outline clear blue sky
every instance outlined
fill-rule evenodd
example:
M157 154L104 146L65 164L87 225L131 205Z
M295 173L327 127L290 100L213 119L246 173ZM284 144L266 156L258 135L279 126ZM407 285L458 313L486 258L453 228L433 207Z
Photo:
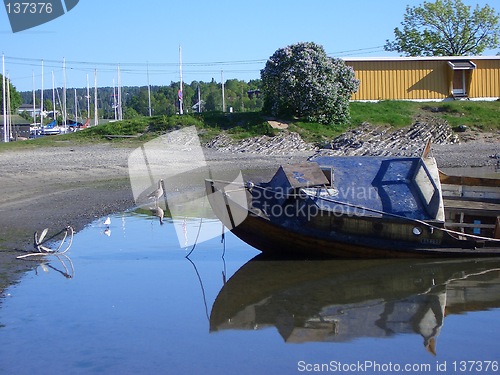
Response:
M150 84L159 85L179 81L179 46L182 46L184 82L216 80L220 83L222 70L225 80L235 78L247 81L259 77L266 60L279 48L302 41L311 41L322 45L327 53L335 57L370 57L395 55L382 50L386 39L392 39L394 27L400 26L407 5L413 6L421 4L424 0L352 0L348 1L330 0L260 0L238 1L196 0L184 1L162 0L81 0L74 9L53 21L19 33L12 33L5 8L0 8L0 53L5 54L6 72L18 91L32 90L34 72L36 89L41 87L41 60L44 60L44 89L52 86L51 72L54 71L56 86L62 86L63 80L62 58L67 60L67 87L86 87L88 73L92 88L94 81L94 69L97 69L98 86L112 86L117 79L117 67L120 63L122 86L147 86L146 64L150 64ZM468 5L483 5L489 2L483 0L463 0ZM490 2L495 8L497 0ZM493 55L498 51L488 51Z

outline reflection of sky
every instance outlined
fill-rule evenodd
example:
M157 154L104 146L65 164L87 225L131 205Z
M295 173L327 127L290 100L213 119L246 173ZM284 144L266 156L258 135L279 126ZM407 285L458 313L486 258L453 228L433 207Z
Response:
M228 279L242 266L258 253L230 234L226 234L224 263L222 257L224 248L219 235L211 240L198 244L191 258L197 269L184 257L189 249L180 249L171 220L160 226L158 218L127 214L111 216L111 237L104 236L103 218L76 234L69 254L75 266L75 277L69 281L50 268L48 274L39 268L38 273L28 272L21 282L7 291L10 296L3 298L0 307L0 374L104 373L213 374L297 373L297 362L316 363L370 361L381 363L429 363L433 365L438 361L498 359L497 343L499 310L487 311L447 316L438 339L437 357L432 356L423 348L421 336L415 334L395 335L388 339L360 338L347 343L326 343L286 344L274 327L258 331L227 330L210 334L207 316L223 285L223 271ZM188 223L197 229L197 218Z
M219 179L224 180L225 171L220 175L221 171L211 170L205 159L196 128L192 126L167 133L154 139L135 149L128 158L128 170L134 199L137 205L153 207L157 205L164 209L168 208L174 221L180 247L192 246L196 242L202 242L210 239L222 231L203 230L192 237L189 224L186 224L186 218L192 217L214 217L205 192L205 179ZM234 192L235 186L239 188L244 183L240 173L235 181L238 185L228 185L227 189L232 191L232 199L246 207L246 197L244 191ZM157 189L159 183L162 187L164 193L157 201L147 198L150 193ZM205 215L207 211L211 212L206 216ZM225 205L222 200L220 204Z

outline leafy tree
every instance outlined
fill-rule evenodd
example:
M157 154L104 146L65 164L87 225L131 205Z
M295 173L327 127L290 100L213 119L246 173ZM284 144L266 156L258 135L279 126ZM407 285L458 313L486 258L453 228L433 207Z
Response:
M407 6L402 24L402 29L394 28L395 40L391 41L387 40L384 49L388 51L395 51L410 56L446 56L479 55L486 49L492 49L499 46L500 29L498 24L500 16L488 5L481 7L477 4L473 11L460 0L438 0L434 3L424 2L421 6L415 7Z
M323 47L311 42L294 44L278 50L270 57L261 73L262 87L265 96L264 101L264 111L274 116L296 116L312 122L327 124L348 122L350 117L349 110L349 98L357 91L359 84L351 67L346 66L343 60L331 58L326 55Z
M149 113L149 102L148 91L147 87L141 87L140 91L136 94L131 97L129 105L135 112L146 117ZM153 101L154 97L153 96L151 102L153 108Z
M214 91L210 92L206 98L205 109L209 111L215 111L219 110L220 111L222 107L222 99L220 94L216 94Z
M10 103L10 107L11 113L14 113L17 108L19 108L22 103L22 99L20 94L17 91L10 81L9 81ZM0 103L2 103L3 97L3 77L0 73ZM0 113L3 114L3 106L4 105L0 104Z
M126 119L131 119L135 118L140 117L136 110L130 107L126 107L123 111L123 118Z

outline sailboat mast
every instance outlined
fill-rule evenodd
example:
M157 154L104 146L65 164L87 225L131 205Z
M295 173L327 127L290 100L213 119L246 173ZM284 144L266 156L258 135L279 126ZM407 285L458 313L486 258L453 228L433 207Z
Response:
M118 120L123 120L122 102L121 83L121 74L120 65L118 65L118 108Z
M90 119L90 91L89 80L89 76L88 74L86 75L87 81L87 94L86 98L87 100L87 119L91 120Z
M94 119L94 125L97 126L98 124L98 114L97 95L97 69L95 69L94 72L94 112L95 110Z
M199 83L198 86L198 112L200 113L202 112L201 103L201 91Z
M7 132L9 139L13 138L12 135L12 131L11 110L11 104L10 83L10 79L8 76L6 80L7 98L7 113L3 115L8 117L7 118ZM17 139L17 133L16 135L16 141Z
M117 119L117 98L116 87L114 77L113 79L113 100L114 116L115 122Z
M41 101L40 105L40 109L41 125L45 124L43 122L44 104L44 62L42 58L41 65L41 97L40 101Z
M77 125L78 121L78 116L77 99L77 90L75 87L74 92L74 97L75 113L75 126Z
M63 109L62 107L63 115L63 125L66 129L67 125L67 106L66 87L66 65L65 58L63 58Z
M152 115L151 96L151 90L149 74L149 62L147 65L147 72L148 90L148 99L149 117L153 116Z
M33 87L32 91L33 109L33 122L36 127L36 105L35 86L35 74L33 70L32 75L32 83Z
M54 71L52 71L52 92L53 114L53 120L55 121L57 120L56 111L56 107L55 90L55 82ZM57 126L57 123L56 124Z
M224 77L223 71L221 71L221 76L222 94L222 111L223 113L226 112L225 97Z
M5 142L9 142L9 139L7 129L6 107L6 90L5 69L5 57L3 53L2 56L2 80L3 112L3 136L4 134L3 141Z
M182 115L183 113L183 84L182 65L182 48L183 47L179 46L179 52L180 72L180 85L178 97L179 99L179 114Z

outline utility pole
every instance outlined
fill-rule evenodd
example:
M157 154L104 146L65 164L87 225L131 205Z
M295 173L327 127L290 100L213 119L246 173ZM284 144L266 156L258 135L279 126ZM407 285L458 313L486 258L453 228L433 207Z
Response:
M224 114L226 110L225 101L225 95L224 78L223 71L221 71L221 75L222 91L222 111Z
M118 65L118 120L123 120L122 100L121 80L121 74L120 65Z
M117 119L117 98L116 87L114 77L113 79L113 100L114 116L115 122Z
M198 86L198 113L201 113L202 112L201 103L201 91L199 83Z
M149 63L147 63L147 73L148 91L148 101L149 117L153 116L152 115L151 95L151 90L149 74Z

